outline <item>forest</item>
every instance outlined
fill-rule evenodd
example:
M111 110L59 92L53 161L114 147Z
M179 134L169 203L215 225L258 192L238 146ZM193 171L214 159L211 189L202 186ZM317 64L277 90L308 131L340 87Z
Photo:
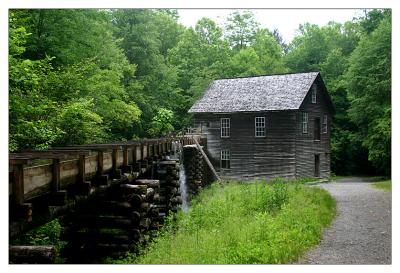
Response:
M167 135L171 132L181 130L191 125L191 116L186 112L194 102L214 79L296 72L320 71L336 109L332 125L332 170L336 175L357 174L377 174L390 175L391 169L391 10L365 10L363 16L343 23L330 22L325 27L306 23L299 26L297 36L289 43L284 42L278 30L263 29L250 10L233 11L221 25L208 18L201 18L192 29L179 23L177 9L25 9L9 11L9 152L16 152L26 149L41 149L72 144L96 143Z

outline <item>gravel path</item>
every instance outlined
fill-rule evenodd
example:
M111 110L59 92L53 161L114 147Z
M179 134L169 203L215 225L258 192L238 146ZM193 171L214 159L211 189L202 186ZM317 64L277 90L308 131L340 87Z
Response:
M363 178L349 178L324 184L318 184L317 186L327 190L337 201L337 215L331 227L325 230L320 244L309 252L301 259L296 263L305 264L391 264L391 193L375 188Z

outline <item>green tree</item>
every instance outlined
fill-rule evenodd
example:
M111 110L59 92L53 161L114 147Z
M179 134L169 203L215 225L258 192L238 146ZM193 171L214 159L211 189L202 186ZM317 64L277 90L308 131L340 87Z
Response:
M152 125L150 129L149 130L149 135L159 137L164 136L172 132L174 129L173 124L172 126L174 115L172 111L164 108L160 108L157 114L152 120Z
M255 20L254 15L251 11L246 10L241 12L237 11L231 13L227 19L225 27L225 34L229 42L231 47L235 49L240 50L251 44L258 29L259 23Z
M391 150L391 22L391 18L390 14L386 14L385 18L381 20L378 27L373 31L362 38L357 47L352 54L350 60L350 65L346 76L348 83L348 93L350 104L349 115L351 119L358 127L358 135L362 141L363 146L368 149L368 158L380 171L384 171L386 174L390 174Z
M300 35L296 37L289 46L289 52L285 57L285 61L290 70L294 72L311 71L321 71L321 73L336 109L336 113L332 122L331 127L332 136L331 140L332 146L332 171L338 174L363 173L366 170L371 169L368 163L367 152L357 137L356 138L357 127L350 119L347 112L350 105L347 95L347 80L344 75L349 65L349 56L356 46L362 31L357 22L348 22L341 24L330 22L328 25L321 27L315 25L305 24L300 27Z
M188 110L197 98L199 98L209 84L214 79L226 76L227 72L226 69L230 54L230 50L227 41L223 39L221 28L214 22L208 18L202 18L196 23L195 28L189 28L181 35L180 40L177 45L168 51L168 63L176 68L178 73L178 85L181 90L181 101L172 108L176 114L176 116L182 123L173 125L177 128L190 125L191 121L187 113Z
M242 49L230 59L229 69L231 77L246 76L254 76L263 74L263 70L262 70L259 57L253 48L249 46L249 48Z
M61 146L71 144L98 143L108 138L103 134L105 134L102 123L102 117L93 111L94 104L92 99L81 99L71 101L61 109L57 117L57 125L62 132L61 135L57 141L57 145Z
M255 35L254 40L251 46L257 54L259 58L259 64L263 74L283 73L288 71L284 64L283 59L283 49L279 43L276 40L273 34L269 30L265 29L260 29Z
M140 111L126 90L133 92L141 88L134 76L136 67L128 62L112 33L111 18L107 11L91 10L16 10L10 25L10 82L10 143L14 150L25 148L45 148L49 146L92 142L132 138L134 133L132 127L139 121ZM68 120L73 114L71 109L76 109L81 115L86 126L71 122L70 129L66 128L64 120ZM80 42L83 38L91 47L83 46ZM74 129L76 137L65 136ZM21 28L26 32L23 39L19 39L22 35ZM49 53L56 56L42 58ZM82 103L89 100L93 103ZM80 32L85 29L84 35Z
M278 29L275 28L272 33L273 36L276 41L281 47L284 53L287 54L288 52L288 46L285 42Z
M52 68L50 62L52 58L46 58L42 60L36 60L22 59L21 56L25 51L26 41L29 35L24 27L19 25L18 18L10 11L9 20L9 149L11 152L29 148L43 149L48 147L58 138L61 133L48 118L54 116L57 110L57 104L46 96L43 89L43 80Z
M168 64L164 55L168 53L169 49L175 45L182 30L182 26L177 23L175 17L169 13L152 10L136 9L113 10L113 22L115 26L114 34L117 39L121 39L121 45L130 64L137 65L136 77L142 87L142 90L135 89L129 92L131 96L137 103L142 113L141 125L135 127L139 136L143 136L147 134L151 125L152 118L157 114L157 110L161 107L172 109L181 101L181 96L177 81L178 81L178 75L177 68Z

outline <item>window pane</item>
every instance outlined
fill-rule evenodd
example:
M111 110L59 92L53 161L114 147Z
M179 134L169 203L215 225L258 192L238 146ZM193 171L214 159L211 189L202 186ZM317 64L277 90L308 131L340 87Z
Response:
M230 118L221 118L221 137L229 137L230 135Z
M308 113L304 112L302 112L302 133L307 133L308 123Z
M255 136L258 137L264 137L265 135L265 117L255 117Z
M221 150L221 168L225 169L229 169L230 167L230 150L228 149L225 149Z
M316 85L313 85L312 90L312 103L316 103L317 88Z

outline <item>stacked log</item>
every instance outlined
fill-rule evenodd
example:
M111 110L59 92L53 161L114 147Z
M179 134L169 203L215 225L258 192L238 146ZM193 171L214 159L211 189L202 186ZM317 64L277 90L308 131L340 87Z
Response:
M31 264L51 264L55 262L56 255L55 246L9 246L9 253L10 263L14 263L18 264L22 263Z
M159 194L155 200L155 204L160 205L160 212L166 215L171 211L176 212L180 207L182 200L180 196L179 186L179 164L177 160L166 160L158 162L157 167L157 177L159 180L161 189Z
M183 148L183 158L186 176L186 182L189 194L189 198L194 195L195 195L200 191L203 186L203 160L201 152L197 149L196 145L185 145Z
M165 216L172 210L176 210L181 201L179 193L179 175L177 161L159 161L156 170L158 179L124 179L118 184L101 189L88 199L86 203L78 208L76 213L69 218L69 239L71 243L68 251L73 254L70 262L77 263L81 262L94 261L100 257L119 257L127 251L135 252L139 245L144 245L156 235L158 229L163 225Z
M70 215L66 220L67 231L66 238L69 243L66 250L70 263L91 262L98 262L101 258L106 256L117 257L128 251L135 250L137 246L143 239L141 228L142 215L141 214L141 207L146 198L147 189L147 185L131 185L129 180L125 180L123 184L118 184L107 188L93 195L84 203L77 208L76 212Z

